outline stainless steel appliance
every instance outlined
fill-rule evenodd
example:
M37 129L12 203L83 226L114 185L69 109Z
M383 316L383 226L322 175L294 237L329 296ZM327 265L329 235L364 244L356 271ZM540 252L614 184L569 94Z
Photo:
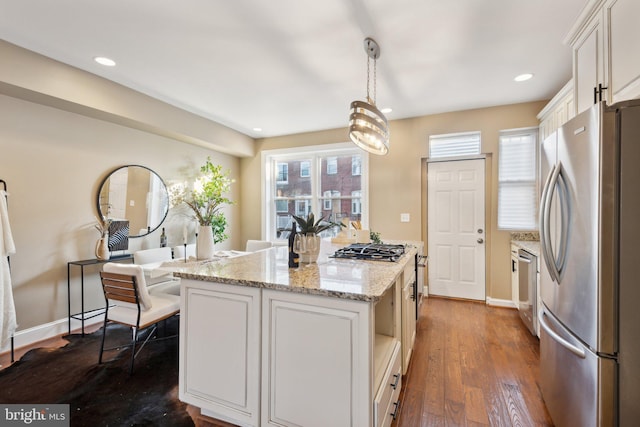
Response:
M347 258L368 260L387 261L396 262L405 252L405 246L398 244L360 244L356 243L337 250L332 257L339 258Z
M536 284L537 280L537 257L525 250L519 248L518 253L518 296L519 294L518 308L520 317L533 336L537 336L537 288Z
M541 388L544 400L556 426L637 426L640 418L640 276L637 249L640 242L640 101L630 101L608 107L601 102L569 121L555 134L543 142L541 152L541 177L545 178L540 205L541 262L540 358Z

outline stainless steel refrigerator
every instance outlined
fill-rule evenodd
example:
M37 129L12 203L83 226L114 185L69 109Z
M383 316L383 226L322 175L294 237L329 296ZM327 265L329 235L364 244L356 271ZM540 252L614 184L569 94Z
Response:
M543 181L540 205L541 262L540 291L542 303L539 315L540 331L540 383L544 401L556 426L640 426L640 101L630 101L608 106L601 102L569 121L553 135L544 141L541 147L541 177Z

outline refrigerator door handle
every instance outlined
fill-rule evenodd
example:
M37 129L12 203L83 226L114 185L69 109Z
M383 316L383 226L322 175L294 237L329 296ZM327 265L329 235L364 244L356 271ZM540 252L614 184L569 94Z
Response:
M556 167L554 164L546 179L545 184L542 191L540 203L539 222L540 220L540 242L544 261L550 274L552 269L550 263L550 250L547 235L551 236L549 230L548 232L550 212L548 212L546 200L547 200L547 194L549 190L551 181Z
M560 211L561 220L560 241L558 253L555 262L558 275L558 283L564 267L566 258L569 224L569 219L571 218L570 205L569 188L566 180L564 176L564 171L561 161L558 166L559 172L557 181L559 188L558 195L559 193L561 212Z
M570 343L561 337L548 326L545 319L545 314L544 309L541 309L538 316L539 324L550 337L558 343L582 359L586 358L586 353L581 349Z
M546 212L544 222L545 222L544 237L545 242L544 249L545 258L549 272L552 278L556 283L560 284L560 273L558 269L556 258L553 253L553 249L551 245L551 232L550 227L551 205L562 167L561 162L557 165L554 165L545 195L545 199L544 203Z

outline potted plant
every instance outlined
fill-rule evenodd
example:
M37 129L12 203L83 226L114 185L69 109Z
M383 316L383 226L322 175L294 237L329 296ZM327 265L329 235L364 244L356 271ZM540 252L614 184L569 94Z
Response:
M224 205L230 205L235 203L225 195L229 193L233 181L228 170L223 170L222 165L214 165L208 156L206 163L200 167L200 174L196 177L192 190L183 185L173 186L170 191L171 203L173 207L184 204L190 208L193 217L200 225L196 246L198 259L207 259L213 257L213 245L227 239L229 235L226 234L227 220L224 214L221 210Z
M306 218L291 214L298 226L298 239L304 239L304 243L300 246L304 249L299 253L300 257L300 262L307 263L316 262L319 254L320 244L321 239L320 234L324 231L336 227L341 227L344 225L325 220L324 215L316 221L313 213L311 211Z

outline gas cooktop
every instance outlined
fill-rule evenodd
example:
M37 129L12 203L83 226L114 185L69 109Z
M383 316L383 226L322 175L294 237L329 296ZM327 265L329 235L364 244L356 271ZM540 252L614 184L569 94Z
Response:
M396 262L405 252L405 246L397 244L352 244L336 251L332 257L335 258L342 258L383 261Z

